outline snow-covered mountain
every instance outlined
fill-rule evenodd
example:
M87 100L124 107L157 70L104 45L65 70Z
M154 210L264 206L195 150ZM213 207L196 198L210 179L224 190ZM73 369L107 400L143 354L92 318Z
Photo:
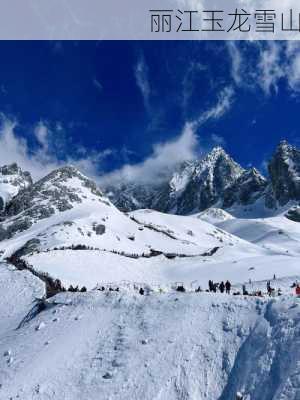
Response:
M222 200L225 192L229 189L234 182L241 176L244 171L233 159L229 157L221 147L215 147L204 159L197 161L190 161L182 163L172 175L169 181L157 186L148 187L140 184L135 185L131 182L127 188L124 182L118 187L110 187L108 190L109 196L114 204L125 211L138 208L149 208L159 210L159 211L185 215L203 210ZM145 188L140 191L140 186Z
M129 211L141 208L149 208L164 212L182 215L187 215L203 211L210 207L217 207L226 209L235 214L239 215L242 209L249 212L263 210L266 215L271 211L286 205L291 201L300 201L300 151L283 140L278 146L268 166L270 178L264 178L256 168L245 170L237 163L220 147L214 148L207 156L200 160L184 162L173 173L168 181L162 184L143 185L138 183L124 181L106 189L109 197L116 206L125 211Z
M285 165L274 169L270 183L254 169L244 170L218 147L202 161L184 163L163 188L155 188L156 201L164 201L173 212L189 213L210 204L227 205L227 211L216 207L207 208L202 212L186 216L145 209L125 213L117 208L93 182L71 165L57 169L37 182L21 184L6 200L0 219L0 399L38 399L69 400L85 398L92 400L128 400L142 398L146 400L192 399L223 400L235 399L237 392L241 392L244 400L298 400L300 395L299 372L299 302L294 294L293 283L300 280L299 260L300 238L299 207L291 205L298 195L295 191L297 156L291 151L294 164L289 164L293 172L281 180L281 186L291 179L287 197L279 203L273 181L282 173L286 175L285 166L290 157L276 157L275 163ZM268 198L277 213L268 218L237 218L237 210L265 205ZM233 295L206 292L208 281L220 282L231 280ZM59 293L49 299L49 280L55 286L58 278L62 283L55 288ZM64 292L69 285L87 288L87 293ZM266 291L267 281L271 281L276 297L268 297ZM151 189L145 188L142 199L150 201ZM250 295L242 295L243 285ZM184 287L185 292L177 292L178 287ZM141 287L146 295L140 295Z

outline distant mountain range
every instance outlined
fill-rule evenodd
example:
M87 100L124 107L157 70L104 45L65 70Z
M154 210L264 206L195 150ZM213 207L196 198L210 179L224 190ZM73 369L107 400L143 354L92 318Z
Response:
M187 215L202 211L210 207L216 207L233 211L244 209L249 211L255 205L259 204L267 210L284 206L290 201L300 201L300 151L283 140L278 146L268 165L269 177L264 177L256 168L244 169L237 163L220 147L216 147L203 159L182 163L167 182L157 185L147 185L123 182L117 186L106 187L106 192L113 203L123 211L129 211L141 208L149 208L168 213Z
M0 167L0 214L2 222L0 226L0 239L7 236L9 232L26 229L31 225L33 220L42 219L54 214L56 209L60 211L71 209L74 203L85 201L85 197L80 195L81 187L88 187L91 193L103 201L109 201L122 211L126 212L138 209L152 209L166 213L182 215L188 215L203 211L211 207L215 207L227 210L234 214L240 211L250 211L259 207L270 211L300 200L300 150L283 140L276 149L268 165L269 177L264 177L256 168L244 169L236 162L220 147L215 148L201 160L183 162L173 173L167 182L152 185L125 181L120 184L104 187L101 192L95 183L80 173L76 168L69 166L58 169L37 182L33 183L29 172L25 172L16 164ZM67 180L72 181L71 187L64 184ZM15 215L23 216L14 221Z

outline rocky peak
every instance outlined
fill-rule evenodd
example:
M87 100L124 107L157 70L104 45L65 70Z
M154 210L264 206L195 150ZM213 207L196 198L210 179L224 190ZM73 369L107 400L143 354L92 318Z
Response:
M281 207L291 200L300 200L300 151L295 147L291 145L286 141L282 141L278 146L268 166L273 194L275 200Z
M223 190L228 186L232 184L245 170L229 156L222 147L215 147L211 152L207 154L204 158L197 163L194 173L193 180L203 183L207 186L214 186L217 191Z
M16 232L26 229L38 221L49 217L53 214L66 211L86 202L88 207L95 202L102 202L111 207L111 204L108 199L104 197L94 182L85 176L73 166L66 166L55 170L26 189L19 192L7 205L3 215L6 219L0 230L0 234L2 229L2 237L10 236Z
M224 192L244 171L242 167L238 164L227 154L223 148L219 147L215 147L211 152L206 155L203 159L187 163L184 168L181 169L179 173L174 174L169 187L169 193L164 192L163 198L160 196L159 200L154 204L155 208L161 207L160 204L167 199L167 205L161 211L173 212L179 214L188 214L204 210L222 200Z

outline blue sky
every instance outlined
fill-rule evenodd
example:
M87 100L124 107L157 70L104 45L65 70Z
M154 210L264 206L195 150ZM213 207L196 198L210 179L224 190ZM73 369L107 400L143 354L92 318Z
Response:
M2 58L0 66L0 107L2 126L0 133L0 150L1 164L16 161L29 170L37 177L55 167L70 161L93 177L112 172L111 177L123 174L143 179L152 179L163 170L167 170L183 159L197 157L219 143L243 166L253 165L264 171L266 161L280 140L285 138L293 144L299 144L300 86L300 48L296 42L210 42L183 41L129 42L54 42L23 42L0 42Z

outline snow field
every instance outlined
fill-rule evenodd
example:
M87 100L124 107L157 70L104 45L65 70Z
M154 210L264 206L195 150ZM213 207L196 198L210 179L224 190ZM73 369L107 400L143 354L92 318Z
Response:
M240 391L253 400L298 400L300 393L300 364L294 361L299 359L299 338L300 322L299 303L297 299L284 296L273 300L248 297L201 293L172 293L143 296L126 292L103 292L94 291L87 293L64 293L49 299L47 308L17 329L20 319L17 312L12 325L0 336L0 398L29 400L36 399L48 399L71 400L85 398L91 400L129 400L142 398L146 400L191 399L226 400L234 398L236 392ZM6 308L0 300L1 317Z

